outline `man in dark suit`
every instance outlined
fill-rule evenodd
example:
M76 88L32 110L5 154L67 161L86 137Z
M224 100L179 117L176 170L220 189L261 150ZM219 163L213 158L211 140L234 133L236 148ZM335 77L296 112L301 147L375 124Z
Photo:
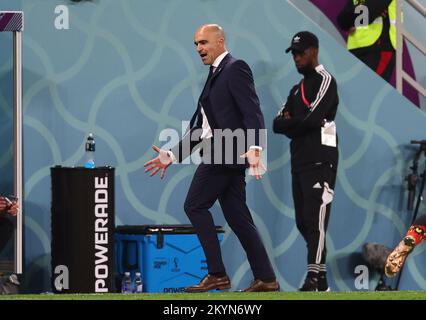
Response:
M210 72L198 102L197 108L190 122L189 130L180 143L168 151L152 146L160 155L144 164L151 177L161 170L161 179L172 162L181 162L198 148L202 148L202 162L198 167L193 178L184 206L185 211L195 229L207 259L208 273L200 283L186 288L186 292L204 292L216 289L226 289L232 287L224 266L212 216L209 210L218 199L226 220L239 239L245 251L255 279L244 292L279 291L279 286L265 248L246 204L245 181L245 169L249 166L249 173L260 180L265 169L261 160L261 153L265 145L264 120L255 89L252 73L249 67L244 61L233 58L228 52L225 46L225 36L222 28L217 24L202 25L195 33L194 40L196 49L205 65L210 65Z

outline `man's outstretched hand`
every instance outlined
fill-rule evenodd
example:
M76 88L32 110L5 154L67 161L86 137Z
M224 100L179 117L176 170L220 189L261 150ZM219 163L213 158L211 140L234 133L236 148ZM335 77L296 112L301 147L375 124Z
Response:
M172 164L172 160L170 156L168 154L166 150L161 149L156 146L152 146L153 150L157 152L158 156L148 161L144 164L145 170L146 173L152 171L150 170L154 170L149 174L150 177L154 176L157 172L161 170L161 173L160 178L163 179L167 168Z
M249 175L257 177L256 178L256 180L261 180L262 176L266 171L266 169L261 159L261 153L262 151L258 149L250 149L249 151L245 153L240 156L242 158L247 158L248 162L250 166L249 171Z

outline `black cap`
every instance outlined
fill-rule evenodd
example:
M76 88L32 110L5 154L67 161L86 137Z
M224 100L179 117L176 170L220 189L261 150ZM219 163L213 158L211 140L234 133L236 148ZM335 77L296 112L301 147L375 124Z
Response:
M302 52L311 47L318 48L319 46L319 42L317 37L312 33L308 31L301 31L294 35L291 42L291 46L284 51L287 53L290 51L294 50Z

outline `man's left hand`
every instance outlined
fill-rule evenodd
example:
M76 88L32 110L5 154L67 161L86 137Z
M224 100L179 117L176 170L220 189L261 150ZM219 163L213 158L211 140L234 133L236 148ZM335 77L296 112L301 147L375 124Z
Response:
M256 178L256 180L261 180L262 176L266 171L266 169L261 158L261 153L262 151L258 149L250 149L249 151L245 153L240 156L242 158L247 158L248 161L250 166L249 171L249 175L257 177Z
M0 196L0 211L4 211L6 212L12 216L16 216L17 214L18 209L18 205L16 201L12 201L5 197Z

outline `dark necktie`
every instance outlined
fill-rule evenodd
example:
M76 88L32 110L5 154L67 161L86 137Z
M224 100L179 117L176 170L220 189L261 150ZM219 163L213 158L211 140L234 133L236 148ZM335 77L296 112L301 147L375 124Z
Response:
M209 68L209 72L208 77L206 82L208 82L212 76L216 68L216 66L215 68L212 64Z
M202 92L203 95L203 93L206 89L206 88L212 77L216 68L212 64L209 69L209 73Z
M196 112L193 115L190 121L189 129L191 129L193 126L198 114L199 121L196 122L198 122L202 121L201 110L201 105L199 101ZM200 98L202 96L216 69L212 64L209 69L209 73L204 87L201 96L200 94Z

